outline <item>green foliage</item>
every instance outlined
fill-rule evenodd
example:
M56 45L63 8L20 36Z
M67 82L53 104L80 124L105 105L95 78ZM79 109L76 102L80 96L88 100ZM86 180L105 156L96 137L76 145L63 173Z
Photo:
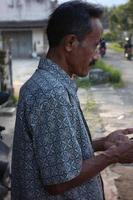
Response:
M91 100L87 101L87 102L85 106L85 111L88 112L96 110L96 103L94 101Z
M110 28L111 30L115 30L115 32L125 31L128 30L129 26L128 20L127 5L125 4L126 5L121 5L117 7L113 8L110 16Z
M107 32L103 34L103 38L104 37L106 41L111 42L116 40L117 36L115 32Z
M129 2L127 4L127 12L128 10L127 14L127 18L129 26L129 31L130 29L132 33L133 29L133 0L129 0Z
M98 60L95 65L95 68L99 68L103 70L105 72L109 73L110 75L109 82L112 84L118 83L122 82L121 78L121 74L119 70L116 69L110 65L106 63L102 60Z
M78 87L83 88L87 88L91 86L91 84L88 77L84 78L77 78L76 81Z
M123 52L124 50L119 43L112 42L114 43L110 43L108 46L109 48L117 52Z
M13 95L12 97L11 95L11 100L13 104L16 104L18 101L18 97L17 97Z
M108 29L109 27L109 21L110 11L108 7L104 7L104 12L101 20L103 25L104 29Z
M124 87L124 84L122 80L120 82L116 83L114 83L112 84L114 88L120 88Z
M111 74L110 78L110 82L113 83L117 83L121 80L121 76L120 72L116 69L115 69L110 66L109 69L109 73Z
M101 59L97 61L94 67L95 68L97 68L102 69L102 70L110 75L109 78L109 84L110 82L112 86L113 85L116 89L116 87L122 87L123 85L122 78L121 80L121 75L120 71L116 69L110 65L106 63L102 60ZM76 81L78 87L83 88L87 88L92 86L93 84L94 83L90 82L88 77L84 77L86 78L77 78Z
M127 3L116 7L111 8L110 10L109 25L110 31L112 31L116 33L116 40L121 42L122 41L124 36L123 33L124 32L126 32L128 35L129 36L133 34L133 0L129 0Z

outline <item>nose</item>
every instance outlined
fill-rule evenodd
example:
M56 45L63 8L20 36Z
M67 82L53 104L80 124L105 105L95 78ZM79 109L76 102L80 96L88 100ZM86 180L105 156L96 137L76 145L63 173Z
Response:
M93 55L93 59L98 60L100 57L99 52L96 50Z

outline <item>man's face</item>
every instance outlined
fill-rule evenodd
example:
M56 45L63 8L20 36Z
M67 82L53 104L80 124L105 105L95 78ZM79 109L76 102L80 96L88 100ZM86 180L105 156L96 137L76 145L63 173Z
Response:
M75 74L82 77L87 75L91 67L90 64L92 62L93 58L95 55L97 46L100 40L102 32L103 31L102 26L100 20L96 19L92 19L92 25L93 31L85 36L85 38L81 41L79 43L78 39L76 43L75 41L75 44L72 50L70 55L69 56L69 61L68 61L70 68L69 67L70 73L71 74Z

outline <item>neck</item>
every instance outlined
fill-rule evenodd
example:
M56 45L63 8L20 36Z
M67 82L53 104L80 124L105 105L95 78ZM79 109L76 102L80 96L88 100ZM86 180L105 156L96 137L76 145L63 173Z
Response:
M58 46L58 48L54 47L56 48L51 48L49 49L46 57L51 60L58 65L71 77L72 77L72 73L70 72L69 65L68 65L66 60L65 53L64 53L62 48L61 50Z

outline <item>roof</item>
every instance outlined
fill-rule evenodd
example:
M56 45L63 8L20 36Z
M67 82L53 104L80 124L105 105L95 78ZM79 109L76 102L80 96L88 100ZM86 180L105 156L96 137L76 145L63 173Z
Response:
M9 21L11 22L7 21L1 21L0 24L0 29L10 29L14 28L12 29L25 28L40 28L45 27L47 23L47 19L44 19L44 20L28 21Z

